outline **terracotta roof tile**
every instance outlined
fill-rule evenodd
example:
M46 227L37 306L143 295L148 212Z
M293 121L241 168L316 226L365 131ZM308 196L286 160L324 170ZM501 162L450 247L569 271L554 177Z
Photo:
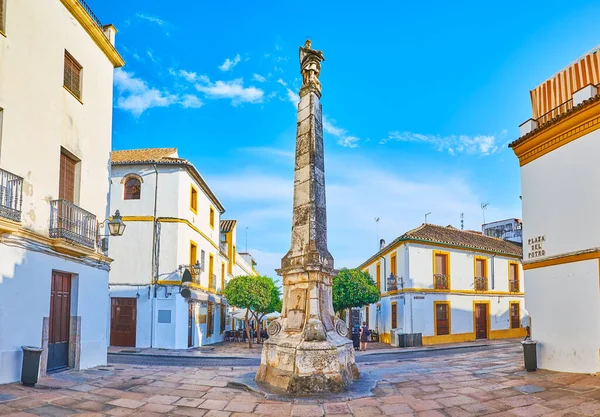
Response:
M468 231L459 230L451 226L446 227L430 224L423 224L423 225L404 234L400 238L425 240L438 243L455 245L468 247L476 250L479 249L492 252L501 253L518 256L522 256L522 249L521 245L500 239L475 233Z
M161 161L168 162L164 160L173 159L183 161L179 158L174 158L177 152L177 148L149 148L145 149L121 150L111 152L112 163L121 164L129 162L147 162L152 163Z
M234 227L236 224L236 220L221 220L220 223L220 232L223 233L227 233L231 231Z

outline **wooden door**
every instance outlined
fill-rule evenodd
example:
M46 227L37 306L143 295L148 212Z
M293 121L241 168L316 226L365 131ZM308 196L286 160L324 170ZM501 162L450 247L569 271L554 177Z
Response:
M192 347L193 345L193 334L194 312L194 304L190 302L189 304L188 302L188 347Z
M487 304L475 304L475 309L476 331L476 339L488 339L488 330L487 326L488 318Z
M137 298L111 298L111 321L110 344L111 346L134 347L136 346L136 325L137 303Z
M64 368L68 366L69 341L70 325L70 304L71 282L71 276L68 274L53 272L51 286L51 296L49 322L48 359L47 366L48 371Z

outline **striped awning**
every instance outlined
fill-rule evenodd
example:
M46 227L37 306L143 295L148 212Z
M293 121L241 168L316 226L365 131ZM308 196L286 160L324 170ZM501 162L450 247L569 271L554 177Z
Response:
M540 119L543 115L543 119L538 122L543 123L572 108L572 98L573 94L582 88L590 84L596 85L600 83L600 46L595 48L560 71L530 92L533 114L533 119Z

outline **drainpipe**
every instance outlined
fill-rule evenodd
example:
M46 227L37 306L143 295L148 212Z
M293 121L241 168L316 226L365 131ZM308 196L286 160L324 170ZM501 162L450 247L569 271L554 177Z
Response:
M491 259L491 288L492 290L495 289L495 268L494 263L495 265L495 259L496 255L494 254Z
M158 271L155 267L156 255L156 251L155 247L156 243L156 236L157 224L156 220L157 208L158 175L157 166L155 163L153 166L155 173L155 186L154 195L153 218L152 246L151 265L151 271L152 277L151 281L153 284L154 290L154 294L151 300L151 319L150 321L151 325L150 344L150 348L154 348L154 337L155 315L156 294L157 290L156 286L158 277Z

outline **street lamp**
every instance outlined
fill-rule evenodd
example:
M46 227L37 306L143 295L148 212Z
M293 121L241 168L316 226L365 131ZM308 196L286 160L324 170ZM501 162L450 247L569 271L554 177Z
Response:
M119 210L116 211L112 218L108 222L108 226L109 232L111 236L122 236L126 227L126 225L122 220Z

